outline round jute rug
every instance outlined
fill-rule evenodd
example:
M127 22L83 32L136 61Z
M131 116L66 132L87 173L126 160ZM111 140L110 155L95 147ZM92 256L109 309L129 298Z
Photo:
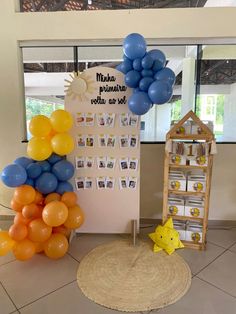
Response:
M151 244L147 242L139 242L137 246L133 247L129 240L119 240L103 245L99 246L86 255L81 262L78 270L77 277L78 284L85 296L99 304L112 309L128 312L144 311L161 308L177 301L187 292L191 284L191 271L185 261L176 253L169 256L165 252L153 253Z

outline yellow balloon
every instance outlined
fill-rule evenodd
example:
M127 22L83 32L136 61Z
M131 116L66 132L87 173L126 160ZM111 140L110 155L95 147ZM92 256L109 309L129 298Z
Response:
M9 253L12 249L15 244L15 241L11 239L8 233L8 231L0 231L0 256L3 256Z
M61 156L66 155L72 152L74 148L74 142L72 137L67 133L59 133L54 136L51 141L51 145L53 150L56 154L61 155Z
M49 140L42 138L37 137L33 137L29 142L27 148L27 152L28 156L35 160L40 161L47 159L52 153L52 148Z
M29 126L30 133L34 136L39 137L44 137L49 135L52 129L51 123L49 118L43 115L35 115L31 120Z
M69 112L60 109L55 111L51 114L50 119L53 129L57 132L61 133L66 132L71 128L73 124L73 120L72 116Z
M47 256L52 259L57 259L63 257L66 253L68 249L68 241L66 237L62 234L59 233L55 233L45 242L44 247L44 251L46 255Z

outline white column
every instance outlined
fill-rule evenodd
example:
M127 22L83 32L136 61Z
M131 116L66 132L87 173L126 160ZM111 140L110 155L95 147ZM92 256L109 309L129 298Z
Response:
M184 116L188 111L193 110L194 106L195 88L195 59L193 58L188 57L183 60L182 82L182 100L181 115Z

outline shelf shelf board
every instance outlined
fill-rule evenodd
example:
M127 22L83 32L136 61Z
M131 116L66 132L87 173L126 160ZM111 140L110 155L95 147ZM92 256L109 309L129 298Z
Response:
M206 170L207 168L207 166L202 166L186 165L181 165L171 164L170 163L169 168L177 169L175 168L188 169L199 169Z
M176 139L189 140L202 140L209 141L207 140L212 140L215 138L211 135L205 134L173 134L169 137L172 139Z
M204 192L200 192L184 191L168 190L168 192L169 194L173 194L185 196L199 196L204 197L205 195L205 193Z
M184 221L188 220L195 221L203 223L203 218L196 217L184 216L172 215L168 214L168 217L172 217L172 219L176 220L180 220Z
M195 243L191 241L181 240L181 241L184 245L186 248L191 248L200 250L204 250L205 248L205 244L203 243Z

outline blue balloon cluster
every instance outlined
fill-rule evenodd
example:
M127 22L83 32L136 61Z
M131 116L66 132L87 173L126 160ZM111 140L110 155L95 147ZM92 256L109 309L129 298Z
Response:
M173 90L173 86L175 82L175 73L169 68L165 67L166 63L166 58L163 52L157 49L146 52L146 42L143 36L137 33L131 33L124 39L123 48L124 54L122 63L115 68L125 74L125 84L129 87L134 89L132 94L128 100L128 104L130 111L138 115L145 114L155 104L161 105L169 101L172 96Z
M42 161L35 161L29 158L25 157L20 157L15 160L13 164L9 165L2 170L1 177L3 182L6 186L11 187L17 187L24 184L30 185L43 194L48 194L54 192L62 194L68 191L73 191L73 186L67 181L72 178L74 174L74 168L73 164L64 158L54 153L46 160Z

